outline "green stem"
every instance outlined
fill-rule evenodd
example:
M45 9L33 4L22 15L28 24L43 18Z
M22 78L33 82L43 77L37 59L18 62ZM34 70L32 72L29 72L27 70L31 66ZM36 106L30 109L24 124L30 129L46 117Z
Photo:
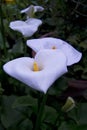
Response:
M2 1L0 4L0 13L1 19L0 17L1 27L1 31L2 37L4 48L4 53L6 56L6 50L5 37L4 26L3 22L3 18L2 5Z
M44 94L43 97L42 102L40 107L39 112L37 116L35 128L34 130L39 130L40 128L42 118L44 110L47 97L47 94Z

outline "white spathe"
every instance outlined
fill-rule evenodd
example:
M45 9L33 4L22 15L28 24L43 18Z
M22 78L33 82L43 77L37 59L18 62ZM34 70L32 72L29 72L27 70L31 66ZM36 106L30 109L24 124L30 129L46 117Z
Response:
M56 49L57 50L61 50L63 52L67 59L67 66L69 66L75 63L79 62L82 56L82 53L76 50L76 49L66 42L60 39L49 37L45 37L47 38L41 38L37 39L27 40L27 46L28 46L34 50L36 52L37 52L42 49L52 49L54 46Z
M46 93L49 87L53 84L56 79L57 79L65 73L67 72L66 59L65 55L60 51L56 51L47 49L45 50L40 51L36 54L35 58L24 57L15 59L6 63L3 67L4 71L9 75L24 83L29 86L32 87L32 88L43 92ZM40 69L40 71L36 71L38 72L33 71L33 65L34 61L37 63Z
M31 18L32 17L34 13L43 11L45 9L41 6L37 6L31 5L30 6L22 10L21 9L21 13L26 13L27 17L27 18Z
M25 21L23 21L19 20L10 22L10 23L9 27L15 31L17 31L21 33L23 33L21 34L25 37L29 37L33 35L38 29L38 28L42 23L42 21L38 19L32 18L29 19Z

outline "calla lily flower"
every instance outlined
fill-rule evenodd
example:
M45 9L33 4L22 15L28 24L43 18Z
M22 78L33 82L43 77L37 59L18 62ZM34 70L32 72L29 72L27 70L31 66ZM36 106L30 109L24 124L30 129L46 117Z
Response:
M50 38L45 37L47 38L41 38L37 39L27 40L27 46L28 46L36 52L37 52L42 49L50 49L61 50L63 52L67 59L67 66L69 66L75 63L79 62L82 56L82 55L83 54L76 50L76 49L66 42L60 39L49 37Z
M42 23L42 21L38 19L32 18L29 19L25 21L23 21L19 20L10 22L10 23L9 27L15 31L17 31L21 33L23 33L21 34L25 37L29 37L33 35L38 29L38 28Z
M34 89L41 91L45 93L46 93L49 87L53 84L56 79L57 79L65 73L67 72L66 59L65 55L59 50L60 51L48 50L50 49L47 49L40 51L36 54L35 58L24 57L15 59L11 61L10 61L3 66L4 71L9 75L20 81Z
M45 9L41 6L38 6L30 5L28 8L21 10L21 13L26 13L27 17L28 18L32 18L36 12L40 12L44 10Z

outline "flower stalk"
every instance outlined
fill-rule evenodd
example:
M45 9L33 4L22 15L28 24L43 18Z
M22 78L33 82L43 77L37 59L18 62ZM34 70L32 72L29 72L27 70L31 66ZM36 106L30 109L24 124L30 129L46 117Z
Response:
M42 118L44 111L45 106L47 97L47 94L44 94L43 97L40 108L39 107L39 112L37 116L35 127L35 129L33 130L39 130L41 125Z

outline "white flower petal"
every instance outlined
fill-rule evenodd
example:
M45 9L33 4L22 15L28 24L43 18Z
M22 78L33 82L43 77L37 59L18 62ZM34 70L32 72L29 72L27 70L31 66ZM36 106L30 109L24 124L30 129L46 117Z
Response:
M26 13L27 14L27 18L30 18L34 16L32 15L36 12L40 12L44 10L45 9L41 6L37 6L31 5L29 7L22 10L21 9L21 13Z
M18 20L16 21L10 22L10 23L9 27L14 30L17 31L19 31L21 33L23 33L21 34L25 36L23 37L29 37L33 35L38 29L38 28L42 23L42 21L38 19L31 18L25 21L26 22Z
M56 44L57 46L57 44L61 45L62 44L62 40L59 39L59 42L58 39L54 38L38 38L40 39L35 39L27 40L27 46L34 50L36 52L37 52L42 49L49 49L48 45L49 43ZM46 48L46 46L47 46L47 47Z
M30 6L22 10L21 9L21 13L29 13L32 7L33 9L34 7L35 6L31 5Z
M24 58L18 58L8 62L3 66L4 71L11 76L15 78L19 78L16 76L16 70L15 72L17 64L19 64L20 66L21 69L21 66L25 69L23 69L24 72L26 68L27 69L29 70L27 71L31 71L33 62L34 62L34 59L32 58L26 57L22 57Z
M10 23L9 27L14 30L19 30L17 29L22 27L20 26L26 26L26 23L24 21L18 20L16 21L10 22Z
M67 43L65 42L64 41L64 46L63 44L60 48L66 56L67 58L67 66L69 66L78 62L79 62L82 56L82 53L78 51L73 47Z
M60 50L64 53L67 59L67 66L69 66L75 63L79 62L82 56L82 55L83 54L76 50L76 49L66 42L60 39L54 38L48 37L50 38L43 38L37 39L27 40L27 46L28 46L34 50L36 52L37 52L42 49L53 49L51 48L55 46L57 50L59 49Z
M34 12L40 12L44 10L45 9L41 6L34 6Z
M45 93L46 93L46 92L48 89L53 83L56 79L60 77L69 70L67 70L66 62L66 58L64 54L60 51L48 50L43 50L41 51L40 51L36 54L35 59L35 61L40 65L38 66L42 67L43 71L42 70L43 74L40 76L41 80L40 78L39 83L42 87L41 87Z
M45 9L41 6L37 6L31 5L30 6L22 10L21 9L21 13L27 13L27 15L33 6L34 9L34 14L36 12L40 12L44 10Z
M25 21L25 22L31 26L33 26L33 25L37 27L41 25L42 23L43 22L39 19L33 18L29 18L29 19Z
M34 15L34 6L32 5L27 8L21 11L21 13L26 13L27 17L27 19L32 18Z
M4 65L3 68L6 73L22 82L31 87L35 89L43 92L46 93L48 89L53 83L54 81L62 75L67 72L66 62L66 58L62 52L60 51L47 50L43 50L43 51L38 52L35 58L36 59L25 57L16 59L9 62ZM36 61L38 65L41 69L40 71L34 72L32 69L33 64L34 60ZM59 58L58 59L58 60L55 59Z

